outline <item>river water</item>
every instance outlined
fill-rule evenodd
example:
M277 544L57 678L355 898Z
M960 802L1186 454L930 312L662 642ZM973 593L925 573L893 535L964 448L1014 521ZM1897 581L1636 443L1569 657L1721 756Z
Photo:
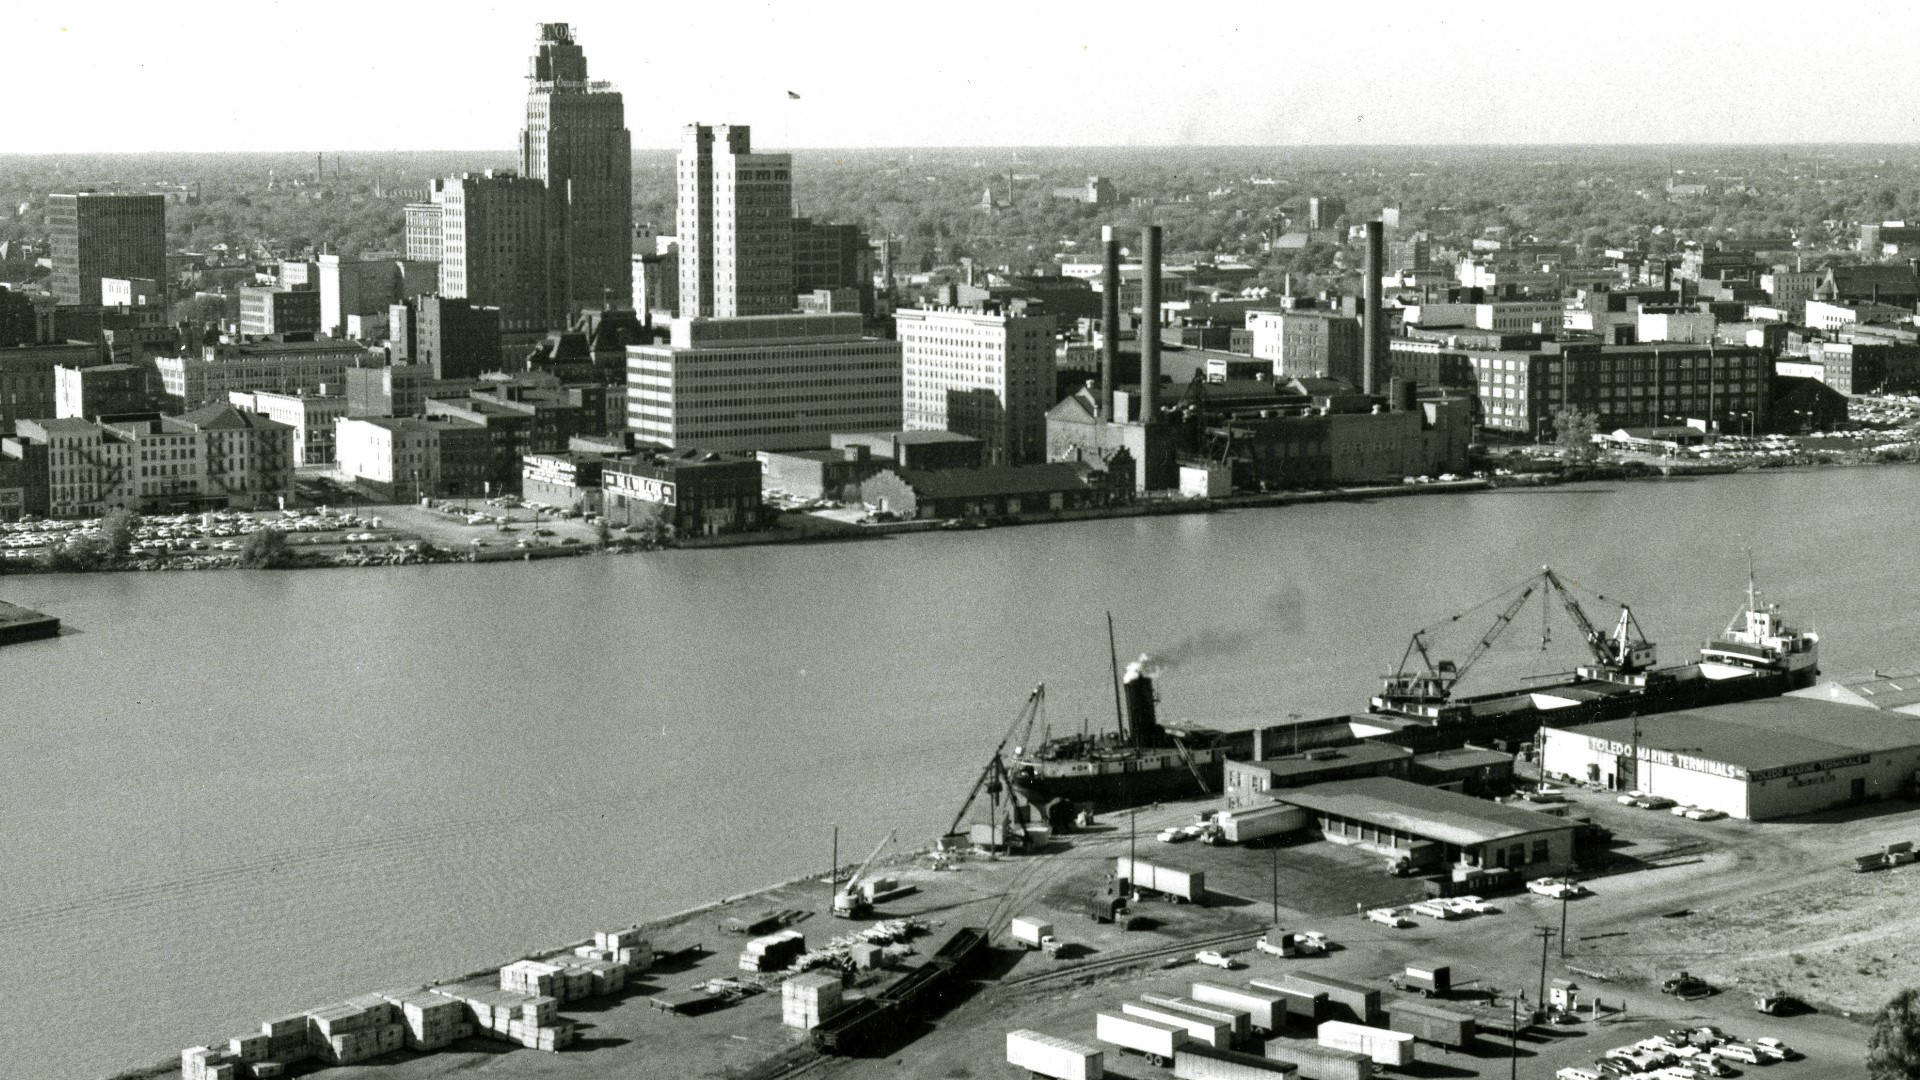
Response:
M1632 607L1667 662L1682 662L1739 607L1750 546L1763 581L1794 621L1819 627L1827 673L1920 665L1920 625L1903 551L1920 501L1920 469L1876 468L1589 485L915 536L867 543L682 552L475 567L0 578L0 597L59 615L74 633L0 651L6 750L0 761L0 939L14 1003L0 1022L0 1076L89 1077L177 1054L179 1047L251 1029L261 1019L372 989L416 984L828 865L831 825L841 825L843 858L861 854L890 828L919 843L944 827L1033 683L1045 681L1054 730L1112 722L1104 612L1113 612L1122 652L1161 656L1163 716L1233 728L1359 708L1414 629L1469 609L1544 565ZM1572 627L1528 609L1463 687L1489 689L1578 660ZM1485 606L1434 638L1441 652L1462 654L1495 614Z

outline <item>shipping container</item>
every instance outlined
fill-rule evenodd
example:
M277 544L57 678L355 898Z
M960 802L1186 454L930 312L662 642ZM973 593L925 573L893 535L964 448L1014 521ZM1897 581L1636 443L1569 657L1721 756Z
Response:
M1160 1065L1170 1063L1176 1049L1190 1041L1185 1028L1117 1013L1102 1011L1096 1017L1096 1033L1098 1041L1145 1055L1152 1064Z
M1055 1080L1102 1080L1104 1073L1104 1051L1038 1032L1023 1029L1009 1032L1007 1036L1007 1060L1009 1064L1028 1070L1030 1074Z
M1323 1046L1368 1055L1376 1064L1395 1067L1402 1067L1414 1062L1414 1037L1407 1033L1341 1021L1325 1021L1318 1027L1318 1041Z
M1176 1080L1280 1080L1298 1075L1298 1065L1273 1060L1257 1055L1189 1046L1178 1049L1175 1055L1173 1073Z
M1286 1022L1288 1002L1286 994L1255 988L1240 989L1209 982L1193 982L1191 986L1191 999L1204 1004L1229 1006L1249 1013L1252 1034L1265 1035L1282 1030Z
M1388 1025L1391 1030L1409 1034L1420 1040L1452 1048L1462 1048L1474 1041L1477 1028L1474 1018L1467 1014L1412 1000L1391 1002L1387 1007L1389 1019Z
M1172 1008L1205 1018L1227 1023L1230 1027L1232 1037L1236 1042L1249 1037L1252 1027L1252 1020L1250 1011L1225 1005L1203 1003L1193 998L1153 993L1143 993L1140 998L1143 1002Z
M1248 980L1251 988L1283 994L1288 1000L1286 1018L1289 1023L1303 1024L1313 1028L1322 1020L1330 1018L1327 992L1323 990L1294 984L1277 979L1256 978Z
M1230 1049L1233 1044L1231 1026L1224 1022L1149 1003L1128 1001L1120 1004L1121 1011L1126 1015L1176 1026L1185 1029L1192 1041L1217 1049Z
M1380 993L1378 989L1327 976L1301 972L1290 972L1281 978L1285 984L1310 992L1324 992L1326 996L1326 1011L1319 1019L1343 1020L1358 1024L1370 1023L1380 1012Z
M1263 1054L1266 1058L1296 1065L1302 1080L1373 1080L1375 1064L1368 1055L1321 1046L1316 1042L1277 1038L1266 1041Z
M1012 919L1010 925L1010 933L1013 940L1026 946L1031 949L1037 949L1041 947L1043 939L1054 934L1054 926L1049 922L1036 918L1023 916Z
M1242 843L1298 832L1306 827L1309 815L1303 808L1282 804L1221 811L1215 816L1214 820L1227 842Z
M1200 871L1190 871L1127 856L1116 857L1116 876L1127 880L1135 890L1159 893L1186 902L1204 904L1206 896L1204 873Z

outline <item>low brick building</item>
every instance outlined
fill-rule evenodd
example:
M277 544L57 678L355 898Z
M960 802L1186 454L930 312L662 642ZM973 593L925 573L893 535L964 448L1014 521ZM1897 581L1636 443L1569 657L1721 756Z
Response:
M891 512L903 519L983 519L1045 516L1050 513L1107 505L1113 495L1105 474L1079 464L1045 464L1022 466L991 466L975 469L918 470L905 468L885 469L861 485L861 499L879 511ZM1131 476L1124 479L1130 488Z
M669 527L676 536L708 536L764 529L768 521L761 499L761 464L754 458L693 449L659 451L606 460L602 468L603 514L615 525L640 525L655 523Z

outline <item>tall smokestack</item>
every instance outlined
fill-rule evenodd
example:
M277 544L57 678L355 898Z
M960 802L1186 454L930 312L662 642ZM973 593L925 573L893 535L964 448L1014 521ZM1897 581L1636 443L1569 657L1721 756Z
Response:
M1103 335L1100 380L1097 404L1100 417L1114 419L1113 400L1120 336L1120 295L1121 291L1120 244L1111 225L1101 228L1104 252L1102 310L1102 327Z
M1365 223L1366 242L1364 296L1365 304L1363 374L1363 393L1373 394L1386 369L1386 339L1382 275L1384 260L1384 224L1376 219Z
M1139 332L1141 356L1141 397L1143 422L1158 421L1159 387L1161 368L1161 353L1158 322L1161 302L1161 250L1162 228L1151 224L1144 229L1142 320Z

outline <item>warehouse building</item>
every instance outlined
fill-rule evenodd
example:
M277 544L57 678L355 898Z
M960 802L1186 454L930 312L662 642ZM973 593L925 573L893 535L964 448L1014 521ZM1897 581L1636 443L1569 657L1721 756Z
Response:
M1224 762L1225 791L1228 807L1269 803L1273 790L1308 786L1337 780L1379 776L1407 777L1414 757L1411 749L1379 741L1362 741L1351 745L1310 749L1303 752L1261 759L1263 732L1256 733L1255 760Z
M1394 859L1406 859L1415 869L1449 870L1458 877L1486 869L1510 868L1530 877L1560 873L1572 864L1575 823L1391 777L1375 777L1320 784L1280 792L1277 801L1307 809L1328 841L1376 850Z
M1636 790L1743 819L1762 820L1911 794L1920 765L1920 723L1904 714L1799 696L1783 697L1543 731L1543 769L1552 777L1622 790Z

